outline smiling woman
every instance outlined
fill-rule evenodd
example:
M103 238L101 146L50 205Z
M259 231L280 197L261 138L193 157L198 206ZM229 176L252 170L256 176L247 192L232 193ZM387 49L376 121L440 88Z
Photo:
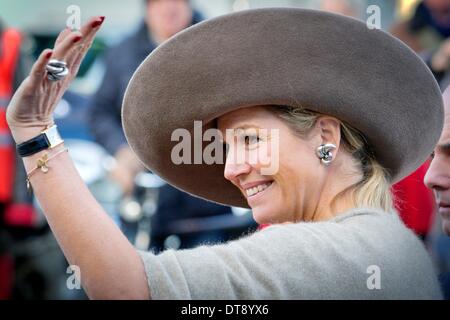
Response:
M167 250L159 255L134 249L89 193L61 144L52 149L41 130L51 125L54 105L67 87L103 19L95 18L82 28L81 35L63 30L53 51L45 51L36 63L30 76L17 91L8 108L8 122L16 141L27 155L23 159L28 172L35 170L30 180L56 237L70 263L80 266L83 286L91 298L215 299L440 299L441 295L431 262L421 242L401 221L392 207L388 187L417 168L430 154L442 130L443 109L440 91L429 70L409 48L380 30L369 30L362 22L341 16L317 11L282 8L268 8L240 12L219 17L188 28L162 44L139 66L126 91L122 112L124 128L129 144L147 167L173 185L196 196L224 204L251 208L256 221L272 226L232 242L186 250ZM195 121L201 121L204 129L218 128L227 146L225 163L174 163L171 158L174 142L171 138L174 131L180 129L190 132ZM48 72L64 73L65 66L73 72L61 79L48 78ZM59 69L45 68L51 57L59 61ZM34 169L44 158L47 171ZM207 146L199 145L201 155Z
M340 212L356 207L372 207L391 212L392 207L387 174L381 169L378 178L376 168L382 168L374 161L369 164L370 159L363 136L358 134L356 130L336 119L316 113L286 106L270 107L260 106L240 109L226 114L218 119L218 128L223 130L246 128L242 134L245 138L227 142L229 149L224 173L225 177L241 190L253 212L256 221L260 223L271 223L325 220ZM314 150L325 143L330 143L333 149L327 167L318 158ZM270 175L261 172L267 165L266 159L276 159L278 169ZM273 136L259 136L258 132L263 130L267 132L279 132L276 143L277 148L271 148ZM237 162L235 152L243 152L247 161ZM367 186L371 184L380 190L369 190ZM246 133L252 131L258 134ZM267 153L262 155L261 150Z

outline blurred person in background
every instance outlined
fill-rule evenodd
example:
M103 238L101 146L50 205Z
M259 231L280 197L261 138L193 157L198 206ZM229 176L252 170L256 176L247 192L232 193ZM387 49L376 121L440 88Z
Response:
M106 71L99 89L92 99L89 124L95 140L116 158L116 164L111 173L111 178L119 184L125 196L133 194L135 176L144 169L131 150L126 141L121 124L121 106L126 87L134 72L140 64L158 45L185 28L202 21L202 15L191 7L190 0L145 0L145 18L137 31L114 47L110 48L105 57ZM167 235L165 230L169 221L186 218L224 214L230 213L230 209L224 206L220 206L191 196L165 184L159 192L158 210L152 221L153 225L152 230L154 238L153 246L162 249L162 243ZM218 237L217 232L213 236Z
M450 87L448 87L444 93L444 101L445 115L444 126L442 134L433 154L433 159L425 178L425 182L428 187L434 190L436 197L436 201L439 208L439 212L442 219L442 228L445 234L450 235ZM441 282L446 299L450 299L450 274L448 272L441 277Z
M393 35L397 37L418 53L421 54L428 65L433 72L443 91L450 83L450 21L450 0L425 0L419 3L411 19L394 25L391 31Z
M321 10L337 13L351 17L356 18L360 18L363 8L363 4L361 0L322 0L320 7Z
M106 71L103 80L99 89L92 99L92 109L90 121L90 127L95 139L106 148L108 152L114 155L118 163L111 176L121 185L125 194L130 194L133 190L135 174L143 168L130 149L126 141L121 125L121 109L123 96L127 85L132 75L142 61L162 42L183 29L202 20L200 14L193 12L188 0L145 0L146 12L145 19L136 32L108 50L105 57Z
M6 122L6 108L13 93L24 79L30 68L31 62L28 54L23 48L27 37L18 30L5 26L0 17L0 299L10 298L13 292L14 282L14 254L11 250L15 240L25 237L33 225L36 215L32 205L32 195L27 193L25 181L26 175L22 162L17 155L10 131Z

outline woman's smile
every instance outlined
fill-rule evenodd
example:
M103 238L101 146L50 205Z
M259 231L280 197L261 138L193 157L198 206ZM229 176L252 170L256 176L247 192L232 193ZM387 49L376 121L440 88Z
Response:
M258 181L250 183L245 184L241 187L244 191L244 195L248 198L247 199L256 197L256 196L261 194L272 185L273 180L266 180L264 181Z
M247 189L247 201L250 207L254 207L260 202L264 199L267 199L270 194L270 193L274 186L274 181L261 185L259 185L256 189L259 190L255 193L253 193L255 189L255 188L254 187L248 196L249 192Z

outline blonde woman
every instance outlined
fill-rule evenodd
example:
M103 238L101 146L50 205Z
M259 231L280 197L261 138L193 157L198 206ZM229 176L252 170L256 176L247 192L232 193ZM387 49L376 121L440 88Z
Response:
M53 50L42 53L28 78L16 93L8 108L8 122L29 175L29 180L46 214L49 223L69 262L80 267L83 285L90 298L134 299L440 299L441 295L430 260L421 242L402 223L393 208L388 187L419 166L430 155L442 129L443 108L439 89L431 74L417 56L400 42L379 30L371 30L357 20L323 12L297 9L268 8L240 12L216 18L187 29L165 42L144 61L133 76L124 98L123 123L129 144L144 164L173 185L192 194L220 203L251 208L257 222L273 224L265 229L232 242L177 251L168 250L159 255L136 251L93 198L81 180L53 127L52 110L76 72L79 64L103 19L95 17L78 32L62 31ZM181 148L183 134L191 137L186 149ZM201 130L199 145L198 122Z

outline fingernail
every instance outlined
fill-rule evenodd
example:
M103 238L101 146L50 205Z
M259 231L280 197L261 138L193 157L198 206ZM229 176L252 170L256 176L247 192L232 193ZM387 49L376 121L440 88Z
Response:
M77 36L73 39L73 43L75 43L81 40L82 36L79 35Z
M99 20L95 21L91 24L92 29L93 28L95 28L102 24L102 21L97 21Z
M46 53L45 58L48 59L50 58L53 52L51 51L50 51Z
M97 20L93 22L91 26L93 27L91 28L95 28L102 24L105 18L106 17L102 16L98 18L101 20Z

